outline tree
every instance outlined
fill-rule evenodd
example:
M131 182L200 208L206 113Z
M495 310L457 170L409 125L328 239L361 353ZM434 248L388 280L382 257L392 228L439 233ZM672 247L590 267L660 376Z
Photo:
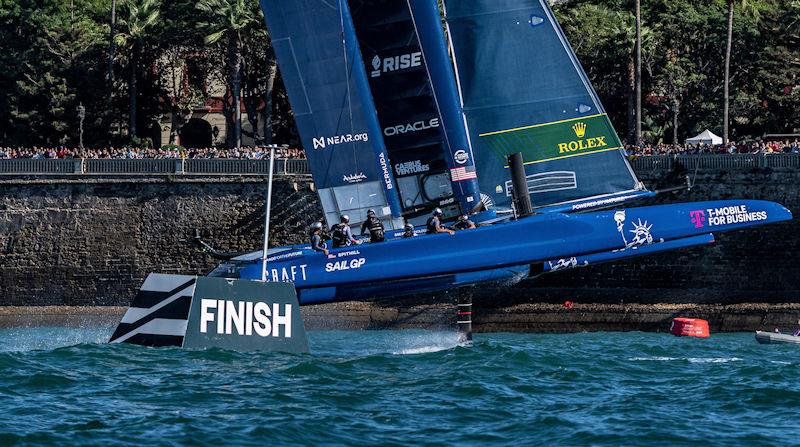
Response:
M218 71L216 61L219 57L215 48L208 49L203 41L204 35L198 27L199 17L193 0L170 0L169 8L165 8L160 17L157 56L155 63L158 74L160 113L169 115L170 123L169 144L178 144L181 129L191 119L195 109L202 104L208 95L208 79Z
M100 105L95 100L93 91L102 91L102 77L98 79L92 64L102 50L101 42L105 39L104 26L95 20L103 8L100 0L75 0L72 4L65 2L22 2L0 1L0 69L0 144L29 145L33 144L52 145L78 143L78 119L76 109L80 101L86 105L91 128L87 135L94 139L97 126L94 122Z
M656 89L666 100L666 104L665 109L671 112L672 116L672 138L670 139L673 144L680 144L679 133L679 117L682 102L689 85L699 80L700 75L695 74L695 66L690 59L681 56L679 50L667 50L663 70L656 84Z
M128 84L129 106L129 136L134 140L137 136L137 81L140 61L149 30L157 23L160 14L161 0L125 0L121 6L123 7L122 15L117 22L117 26L121 31L115 35L115 42L118 46L127 48L128 53L129 77Z
M635 85L636 107L635 120L636 118L635 131L635 139L638 146L642 141L642 78L642 37L641 0L635 0L635 21L636 35L635 40L636 68Z
M726 0L728 9L727 22L727 34L724 76L724 88L723 127L723 144L727 144L729 136L729 107L730 97L729 93L730 75L730 66L733 35L733 26L735 5L738 4L742 11L751 15L757 19L760 15L760 9L759 2L764 0Z
M232 98L232 109L228 113L234 124L233 140L232 144L237 148L241 147L241 103L241 97L244 35L252 31L256 26L263 29L264 25L258 3L252 0L199 0L196 7L205 15L207 20L198 24L206 33L205 42L212 45L225 40L228 85L230 89Z
M259 144L272 144L273 122L272 118L273 96L278 70L276 58L265 27L261 27L252 32L246 39L244 62L242 69L243 90L242 97L247 116L253 130L251 137ZM259 134L259 121L264 132Z

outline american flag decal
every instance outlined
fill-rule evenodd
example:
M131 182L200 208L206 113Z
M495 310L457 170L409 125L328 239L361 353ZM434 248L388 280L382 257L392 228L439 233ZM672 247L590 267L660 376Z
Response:
M477 177L474 165L469 167L459 167L451 169L450 170L452 181L460 181L472 179L476 179Z

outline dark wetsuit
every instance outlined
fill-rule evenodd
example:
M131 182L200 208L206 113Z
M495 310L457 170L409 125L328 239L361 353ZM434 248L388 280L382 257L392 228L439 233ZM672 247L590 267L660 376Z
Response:
M383 242L385 239L384 231L385 233L384 227L381 221L376 217L372 216L367 218L362 225L361 230L362 235L368 231L370 235L370 242Z

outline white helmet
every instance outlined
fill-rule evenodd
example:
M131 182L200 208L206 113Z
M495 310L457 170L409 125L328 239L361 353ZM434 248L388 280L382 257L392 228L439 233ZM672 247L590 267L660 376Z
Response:
M441 209L437 207L437 208L434 209L433 214L434 216L438 216L443 215L443 213Z
M350 219L348 215L341 215L340 218L341 222L346 223L348 223Z
M322 228L322 223L320 222L315 222L311 225L311 229L314 230L321 230Z

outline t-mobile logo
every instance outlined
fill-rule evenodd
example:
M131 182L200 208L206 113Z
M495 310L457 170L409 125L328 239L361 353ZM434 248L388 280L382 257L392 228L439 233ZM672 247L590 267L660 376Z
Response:
M691 221L695 226L695 228L702 228L706 219L705 215L705 211L701 210L694 210L690 211Z

